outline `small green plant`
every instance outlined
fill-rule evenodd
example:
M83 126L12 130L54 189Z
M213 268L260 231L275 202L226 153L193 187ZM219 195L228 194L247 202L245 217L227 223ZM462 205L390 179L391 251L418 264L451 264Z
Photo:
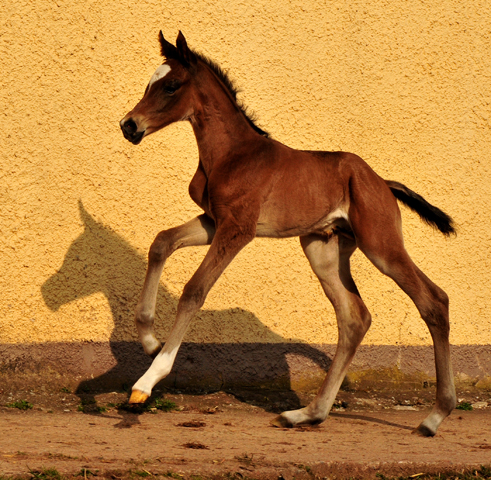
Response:
M63 386L65 387L61 387L60 392L63 393L72 393L70 388Z
M491 478L491 466L481 466L479 470L478 470L475 472L483 478L487 478L485 479Z
M20 400L18 401L6 404L7 407L10 408L16 408L20 410L25 410L32 409L33 407L33 405L27 401L23 400Z
M32 470L28 471L32 475L32 479L41 480L63 480L65 477L61 474L54 468L45 468L40 471Z
M468 411L472 411L473 409L472 404L468 402L462 401L464 402L460 402L456 407L456 409L461 410Z
M152 474L146 470L136 470L131 472L134 475L141 477L145 477L152 476Z
M163 399L156 399L154 404L154 408L165 412L169 412L178 408L177 404L169 400Z

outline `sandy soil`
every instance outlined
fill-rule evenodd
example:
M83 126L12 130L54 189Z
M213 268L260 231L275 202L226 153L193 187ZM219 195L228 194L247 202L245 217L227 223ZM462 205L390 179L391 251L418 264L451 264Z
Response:
M31 393L27 399L34 407L24 411L11 407L0 407L0 473L4 475L23 474L48 468L56 468L59 472L88 478L93 474L107 478L140 477L152 475L217 477L289 479L296 478L374 478L381 473L387 476L415 475L419 473L461 469L491 464L491 410L482 399L470 399L481 408L470 411L457 410L444 422L435 438L422 438L411 434L411 430L422 420L429 410L431 391L427 397L408 395L406 399L344 392L331 416L321 426L286 429L271 427L270 422L284 405L272 394L250 392L239 397L221 392L204 395L165 394L164 398L175 403L178 409L168 412L153 409L139 414L124 410L125 393L119 392L81 398L65 391L54 394ZM11 393L3 392L0 399L2 405L15 403Z

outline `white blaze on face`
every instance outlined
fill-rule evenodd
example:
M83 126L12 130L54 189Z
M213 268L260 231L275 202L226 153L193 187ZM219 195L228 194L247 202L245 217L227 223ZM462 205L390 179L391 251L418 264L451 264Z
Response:
M148 87L149 88L151 87L153 83L164 77L171 71L171 67L166 64L162 64L164 65L159 66L151 78Z

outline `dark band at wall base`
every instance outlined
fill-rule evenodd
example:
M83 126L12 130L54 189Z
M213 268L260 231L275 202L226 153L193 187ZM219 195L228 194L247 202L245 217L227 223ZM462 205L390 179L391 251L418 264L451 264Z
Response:
M330 364L335 352L335 345L325 345L290 343L205 344L185 343L181 347L171 374L162 382L163 386L191 391L209 391L239 388L281 390L292 390L305 393L317 390ZM145 355L141 346L135 342L102 342L68 343L54 342L38 344L0 345L0 374L13 380L26 374L33 378L38 374L49 372L55 376L60 376L87 391L109 391L133 384L146 370L152 361ZM431 346L362 346L358 350L345 382L345 388L364 388L369 384L371 388L400 387L418 387L433 382L435 377L433 351ZM491 389L491 345L461 345L452 347L452 362L457 384L462 383Z

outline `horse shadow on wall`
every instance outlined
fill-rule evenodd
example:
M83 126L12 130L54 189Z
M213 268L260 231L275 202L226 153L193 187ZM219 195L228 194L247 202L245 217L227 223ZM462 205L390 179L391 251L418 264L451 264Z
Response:
M41 286L44 302L54 312L64 305L100 292L107 298L114 323L109 342L110 353L105 342L86 342L74 345L81 363L77 373L90 379L83 380L76 391L78 395L105 393L133 384L146 370L151 362L137 340L134 312L143 283L147 263L145 258L121 236L93 218L79 200L79 211L85 230L70 246L60 269ZM311 367L315 365L326 371L332 362L326 354L305 343L286 343L283 338L269 329L252 313L239 308L223 310L200 310L193 322L201 322L219 341L220 333L233 330L234 336L240 340L241 332L256 332L257 343L183 343L171 373L162 383L163 387L193 391L228 391L243 400L264 405L257 393L260 389L281 391L283 405L276 405L280 410L286 404L292 408L298 408L300 402L296 394L292 392L288 356L300 357ZM174 321L178 299L160 283L158 295L155 325L157 337L164 338ZM98 314L94 311L94 322Z

